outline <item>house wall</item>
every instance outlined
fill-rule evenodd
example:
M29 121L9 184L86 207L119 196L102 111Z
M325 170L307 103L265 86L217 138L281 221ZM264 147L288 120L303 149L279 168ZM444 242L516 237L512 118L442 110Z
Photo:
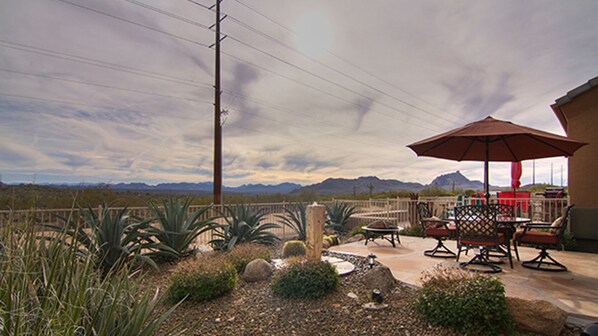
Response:
M590 86L588 90L572 97L570 101L559 99L555 104L551 106L564 128L568 136L573 139L589 143L575 152L574 156L568 159L568 187L571 203L576 205L572 213L571 229L582 250L598 250L598 86Z

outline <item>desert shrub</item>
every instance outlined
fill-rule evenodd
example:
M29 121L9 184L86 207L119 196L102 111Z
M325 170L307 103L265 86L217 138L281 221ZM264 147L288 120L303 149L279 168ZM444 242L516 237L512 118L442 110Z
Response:
M406 227L401 233L401 235L423 237L423 229L421 225L411 225L413 226Z
M289 240L283 245L282 254L282 258L287 258L297 256L302 256L306 254L306 247L304 242L299 240Z
M228 251L225 255L226 260L233 264L238 274L241 274L244 270L248 263L256 259L263 259L269 262L271 261L271 255L270 250L265 246L256 244L248 243L236 245L232 250Z
M569 251L577 251L578 249L578 245L573 233L571 232L566 232L568 231L564 232L562 244L564 250Z
M349 221L352 214L354 214L356 210L356 206L351 206L346 203L341 203L335 202L330 206L326 205L326 213L328 218L326 221L326 228L331 229L337 232L344 232L345 228Z
M471 273L455 268L446 268L438 267L424 275L422 279L423 283L417 299L417 307L422 316L432 323L444 326L454 327L465 335L497 335L510 332L512 330L503 283L498 278L485 276L478 273Z
M297 235L298 240L306 240L306 229L307 225L306 212L306 205L302 203L291 203L289 206L284 208L285 215L278 215L276 216L284 226L285 225L294 231Z
M96 266L106 272L116 267L121 267L132 262L139 264L148 264L156 267L155 262L148 256L148 252L162 245L153 242L149 233L145 231L149 226L150 220L145 220L129 215L127 207L111 212L108 204L104 204L100 214L90 207L80 210L83 219L84 225L79 224L72 216L62 219L65 223L64 227L48 224L43 227L55 232L66 233L60 237L75 242L80 254L92 257ZM84 230L85 226L91 230ZM64 239L65 244L69 243Z
M229 206L225 206L223 211L219 211L221 217L227 223L222 225L214 231L214 238L209 242L215 250L230 250L237 244L248 242L263 244L274 244L280 240L275 233L268 231L274 228L279 228L280 226L274 223L263 223L266 214L263 208L258 210L246 205L240 204L235 207Z
M191 301L198 302L209 300L223 295L231 291L236 286L238 279L237 272L233 264L226 260L225 256L221 255L215 255L211 256L202 256L193 260L187 260L179 263L170 278L170 283L167 292L167 298L172 302L176 302L186 298Z
M5 335L121 335L126 336L154 334L164 321L176 308L178 304L163 313L157 313L158 298L151 289L141 285L138 277L131 275L128 268L113 269L106 273L96 271L96 260L92 254L80 254L78 243L69 239L65 233L36 232L32 226L25 225L20 231L14 230L12 224L0 229L0 334ZM168 334L182 334L174 330L162 330Z
M323 238L324 241L328 241L330 247L331 246L339 245L339 240L338 236L334 235L324 235Z
M149 202L148 206L151 211L157 223L156 227L148 227L147 231L150 233L161 243L151 257L157 256L169 260L176 260L194 254L195 250L190 248L191 243L201 234L214 228L211 219L202 219L211 207L202 207L192 213L188 210L193 198L182 199L171 198L163 200L160 206L153 202Z
M358 234L363 234L364 236L366 235L366 231L363 229L361 225L358 225L349 230L348 235L350 236L354 236Z
M340 280L339 276L335 268L329 263L323 261L303 260L298 260L282 270L275 276L271 284L271 287L275 295L285 298L311 299L320 297L330 292L335 290Z

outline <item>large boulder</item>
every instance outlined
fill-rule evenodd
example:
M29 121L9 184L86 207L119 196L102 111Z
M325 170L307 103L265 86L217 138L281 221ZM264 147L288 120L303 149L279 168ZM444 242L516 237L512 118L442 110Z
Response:
M379 289L383 294L388 293L392 290L397 286L397 281L392 274L389 268L383 265L377 265L372 269L367 272L364 278L364 284L368 290Z
M360 241L366 238L365 237L363 234L357 234L353 236L348 238L345 242L346 244L355 242Z
M555 305L549 302L541 300L529 300L511 297L507 297L509 313L517 329L531 332L535 334L549 336L559 336L565 324L567 317L567 313Z
M263 259L255 259L247 264L246 268L241 277L244 281L249 282L254 282L263 280L267 279L272 275L273 271L272 265Z

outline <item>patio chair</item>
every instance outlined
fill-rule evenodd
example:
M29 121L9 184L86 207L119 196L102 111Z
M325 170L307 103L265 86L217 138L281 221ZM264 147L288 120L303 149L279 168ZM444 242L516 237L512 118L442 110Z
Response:
M562 245L564 234L571 217L571 211L574 205L569 205L564 211L563 216L558 218L552 223L532 223L522 226L522 229L515 232L513 238L518 245L525 244L536 245L536 248L540 249L538 256L531 260L522 262L522 266L527 268L545 271L551 271L556 272L563 271L567 271L567 267L553 259L546 250L550 248L562 249Z
M507 204L502 204L491 204L490 206L496 208L498 218L499 217L515 217L515 209L513 205ZM515 232L514 226L508 225L501 225L500 220L498 220L499 224L499 232L504 233L507 238L504 245L505 249L510 249L511 238ZM513 239L513 249L515 252L516 258L519 262L519 256L518 252L517 247ZM503 255L501 256L506 256L506 251L498 251Z
M449 221L433 217L432 216L428 203L418 202L416 205L419 221L423 230L424 237L431 237L437 239L437 244L433 249L424 251L424 255L431 257L442 258L453 258L457 255L443 244L445 240L452 237L454 232L449 229L448 225Z
M460 263L460 267L467 270L488 273L497 273L502 271L501 267L494 264L489 259L491 251L496 251L500 249L500 245L506 243L505 234L498 231L497 212L496 207L481 205L468 205L455 208L455 217L458 245L457 262L463 248L477 248L478 252L470 261ZM512 258L509 248L506 252L512 268Z

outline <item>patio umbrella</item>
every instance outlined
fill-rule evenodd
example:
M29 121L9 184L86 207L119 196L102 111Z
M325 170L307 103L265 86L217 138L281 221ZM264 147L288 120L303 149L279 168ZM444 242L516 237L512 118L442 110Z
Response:
M426 156L461 161L484 161L484 185L486 200L489 201L488 161L515 162L530 159L535 159L560 156L572 156L575 151L587 143L577 141L558 135L500 120L495 119L489 116L482 120L468 124L462 127L407 145L419 156Z

